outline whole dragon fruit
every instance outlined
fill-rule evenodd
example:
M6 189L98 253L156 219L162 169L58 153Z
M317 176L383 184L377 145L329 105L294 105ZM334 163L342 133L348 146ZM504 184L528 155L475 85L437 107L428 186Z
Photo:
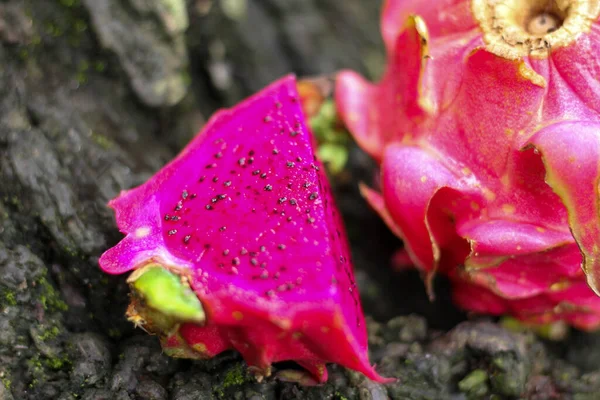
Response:
M364 196L395 233L405 241L405 249L413 263L424 272L428 284L437 272L447 275L453 283L456 302L469 311L496 314L509 313L527 322L544 323L562 320L585 330L600 326L600 227L600 22L600 2L596 0L388 0L382 15L382 32L388 56L387 69L379 84L370 84L354 72L340 72L336 85L336 100L339 113L359 144L381 164L380 191L362 187Z
M109 203L116 213L117 225L127 237L102 255L99 266L112 275L134 270L128 280L133 293L127 314L130 320L152 333L159 335L164 352L175 357L209 358L229 349L237 349L259 377L271 375L271 362L294 360L311 375L286 374L306 383L324 382L327 378L326 362L334 362L359 371L375 381L386 382L368 362L366 328L355 281L343 225L333 200L326 178L315 157L293 77L289 76L273 84L230 110L220 111L176 158L141 186L123 193Z

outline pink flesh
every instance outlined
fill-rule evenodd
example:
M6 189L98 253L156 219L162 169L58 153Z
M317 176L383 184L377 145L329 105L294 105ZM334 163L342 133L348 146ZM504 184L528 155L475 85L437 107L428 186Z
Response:
M464 308L496 314L508 312L524 319L543 321L562 319L587 330L600 325L600 300L589 287L600 289L600 204L598 190L600 175L600 89L597 78L600 73L600 29L597 21L590 32L582 35L571 45L553 50L548 58L505 59L486 51L481 32L471 14L470 0L441 0L434 2L387 0L382 17L382 32L388 55L388 67L380 83L373 85L351 71L339 73L335 94L338 111L359 144L381 163L382 194L363 188L367 199L397 235L405 240L405 248L418 268L431 273L438 270L451 276L458 292L456 297ZM427 33L410 21L418 14L427 26ZM575 304L567 312L556 306L565 301ZM482 301L471 298L481 292ZM538 73L538 81L528 78ZM558 260L549 255L563 254Z
M108 273L123 273L153 261L191 276L191 282L207 314L207 327L185 325L180 334L191 344L202 344L211 356L232 347L239 350L250 364L265 369L274 361L294 360L305 366L319 365L318 381L326 380L325 362L335 362L360 371L376 381L386 381L377 374L368 362L366 328L355 281L343 225L330 191L326 177L315 156L299 102L295 79L289 75L231 109L218 112L180 155L140 187L124 192L109 204L115 209L118 227L128 236L102 256L99 264Z

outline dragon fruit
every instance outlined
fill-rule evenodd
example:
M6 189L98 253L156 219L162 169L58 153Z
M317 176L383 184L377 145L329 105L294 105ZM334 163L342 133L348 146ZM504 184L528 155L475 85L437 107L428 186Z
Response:
M542 324L560 320L582 329L594 329L600 325L600 212L598 189L600 175L600 25L598 21L600 2L589 0L444 0L432 1L388 0L382 15L382 33L388 56L388 66L379 84L371 84L350 70L338 74L335 96L339 114L361 147L381 163L381 176L374 189L362 186L363 195L397 235L403 239L409 258L423 272L429 291L436 272L450 277L456 302L463 308L479 313L510 314L528 323Z
M327 378L326 362L334 362L363 373L375 381L386 382L368 362L366 329L344 229L325 176L315 155L304 119L294 77L290 76L275 83L230 110L220 111L176 158L141 186L122 193L109 204L115 210L118 227L127 236L101 256L100 267L112 275L134 270L128 279L132 292L131 303L127 312L129 319L151 333L158 334L165 353L177 357L205 359L229 349L238 350L258 377L270 376L272 361L293 360L307 371L303 376L289 373L305 383L325 382Z

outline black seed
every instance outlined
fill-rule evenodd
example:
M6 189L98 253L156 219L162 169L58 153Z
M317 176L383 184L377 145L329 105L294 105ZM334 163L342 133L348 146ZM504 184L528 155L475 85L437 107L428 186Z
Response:
M273 290L269 290L265 292L265 295L268 297L273 297L275 296L275 292Z
M265 246L261 246L260 249L261 252L265 252L266 251L266 247Z
M248 153L249 156L252 156L256 153L255 152L254 150L250 150Z
M292 221L292 217L290 215L287 219L288 222L291 222Z
M168 221L170 220L170 215L168 214L166 214L164 218L167 222Z
M224 186L227 187L231 186L232 182L228 180L229 181L226 181L224 182Z
M251 258L250 261L250 263L254 266L258 265L258 262L256 258Z
M309 196L309 200L314 200L318 197L318 193L316 192L312 192Z
M289 160L286 164L286 165L288 168L292 168L294 165L294 163L290 161Z
M280 204L284 203L287 199L286 197L282 197L278 199L279 204Z
M194 193L190 195L190 198L193 199L197 197L197 194Z
M278 247L279 250L283 250L287 247L283 244L279 244Z
M226 226L223 226L219 228L219 231L223 232L224 231L227 229Z
M268 176L266 175L268 174L264 173L259 176L263 179L264 179Z
M266 264L267 266L266 262L262 262L260 266L261 269L262 267L262 269L266 268Z
M232 259L232 265L236 266L240 264L240 259L237 257L236 257Z
M191 235L186 235L183 240L183 241L186 245L189 241L191 237Z
M272 189L272 185L268 184L264 187L265 192L266 191L272 191L273 187Z
M297 205L297 203L296 199L292 198L293 199L290 199L289 203L291 203L289 204L293 206Z
M217 164L215 163L213 163L208 165L207 164L206 169L209 169L216 168Z
M218 159L222 158L223 154L222 152L219 152L215 154L214 157Z
M269 274L268 271L264 270L264 272L263 270L260 276L261 279L267 279Z
M215 182L216 182L220 179L216 176L214 177L213 177L212 181Z
M204 181L206 177L204 176L202 176L199 178L199 182L203 182Z
M244 255L248 254L248 250L244 248L243 247L240 251L240 255Z
M266 123L267 123L272 121L272 117L268 116L264 117L263 121Z
M225 250L224 250L222 254L225 256L227 256L228 255L230 251L227 249Z
M315 222L315 218L312 217L308 217L307 220L308 223L311 224Z
M302 162L303 158L302 160L302 157L298 156L296 159L297 162Z
M217 197L213 197L211 200L211 201L213 204L217 202L218 200L218 198Z
M185 199L183 200L187 199L188 195L188 191L186 190L184 190L181 195L182 199Z
M282 108L282 103L278 101L275 103L276 108Z
M207 205L204 207L208 210L212 210L214 208L210 205Z
M300 132L295 130L292 130L290 133L291 136L293 137L297 136Z
M246 163L246 159L243 157L239 159L238 162L238 163L240 166L244 166Z
M223 200L226 199L227 196L224 194L220 194L217 196L219 200Z
M177 211L181 210L183 206L183 203L180 201L179 201L176 206L174 210Z
M173 230L169 230L168 233L169 236L175 235L177 232L177 230L175 229L171 229Z
M255 170L251 173L254 175L258 175L260 172L260 170L256 169L258 170Z
M254 161L254 157L249 157L248 160L248 164L252 164Z
M304 188L307 188L311 185L310 184L309 182L305 182L303 185Z
M272 153L275 155L279 154L279 150L277 149L273 149Z
M178 216L172 216L171 219L171 221L179 221L180 219L180 217Z

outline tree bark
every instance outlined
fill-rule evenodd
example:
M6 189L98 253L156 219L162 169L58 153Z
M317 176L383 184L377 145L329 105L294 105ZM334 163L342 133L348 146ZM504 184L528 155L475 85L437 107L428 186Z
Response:
M0 382L0 400L11 399L176 399L397 399L478 398L493 394L509 397L527 393L543 396L593 393L600 388L598 373L582 377L580 370L600 357L595 335L579 336L591 351L572 345L565 354L577 355L571 364L547 356L543 345L531 336L509 332L490 322L465 322L443 335L434 329L453 327L463 316L451 307L446 288L442 282L437 303L429 303L416 273L392 273L387 266L394 249L400 245L362 201L355 186L359 180L372 181L374 167L365 155L353 147L345 179L333 182L339 205L347 221L366 312L380 320L414 312L425 316L396 317L384 324L369 322L373 358L386 374L400 377L400 382L384 387L333 365L327 385L307 389L271 378L259 384L247 372L239 356L231 352L208 361L175 360L162 355L156 339L136 330L122 317L128 300L124 278L104 275L97 266L98 255L121 239L106 203L121 191L143 182L176 154L215 109L230 105L284 74L315 75L350 67L375 79L383 68L384 55L378 29L380 1L362 0L95 0L0 0ZM570 374L567 380L552 369Z

